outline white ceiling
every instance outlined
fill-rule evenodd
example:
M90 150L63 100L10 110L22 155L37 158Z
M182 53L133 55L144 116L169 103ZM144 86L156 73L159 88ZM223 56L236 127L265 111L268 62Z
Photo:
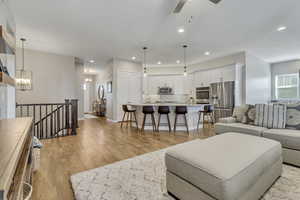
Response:
M145 45L149 47L148 62L154 65L159 61L167 65L176 65L176 60L182 60L183 55L181 45L185 43L189 45L188 54L188 62L191 63L239 51L246 50L270 62L300 58L300 0L224 0L218 5L213 4L207 0L191 0L184 8L180 14L173 14L172 10L176 7L177 0L75 0L9 0L16 19L18 37L24 37L28 38L27 47L33 49L80 57L87 60L92 59L96 60L97 65L101 65L113 57L128 59L135 55L138 61L142 59L142 47ZM289 28L284 32L277 32L276 28L283 25ZM182 34L177 33L178 27L184 27L186 31ZM213 52L210 56L203 56L204 51ZM187 21L190 16L194 16L191 25Z

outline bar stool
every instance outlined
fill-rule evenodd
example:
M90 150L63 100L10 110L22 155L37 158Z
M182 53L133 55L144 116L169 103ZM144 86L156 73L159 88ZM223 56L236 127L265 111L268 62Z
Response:
M144 131L145 124L146 120L146 116L149 115L151 115L151 118L153 130L154 133L156 130L156 125L154 115L154 110L153 106L143 106L143 111L142 111L144 115L143 124L142 122L142 127L141 131Z
M176 106L175 113L175 119L174 128L174 132L176 131L177 121L178 115L183 115L184 117L185 124L188 134L189 132L188 125L186 115L188 113L187 111L187 107L185 106Z
M132 122L135 122L136 124L137 130L138 128L138 124L136 116L136 109L129 109L127 105L122 105L122 110L123 108L124 113L121 124L121 129L123 126L124 121L126 124L127 122L127 126L128 128L128 124L129 122L131 126L132 124ZM132 121L133 120L132 118L132 114L134 117L135 121ZM127 113L127 119L125 122L126 115Z
M168 124L169 128L169 132L171 132L171 125L170 121L169 116L170 111L169 106L159 106L158 110L159 116L158 122L157 131L159 131L160 122L161 118L161 115L166 115L167 117Z
M202 115L202 119L203 127L204 129L205 120L205 116L207 116L210 120L213 125L214 123L214 115L213 110L211 105L205 105L203 110L200 110L199 113L199 117L197 125L197 130L199 130L199 126L201 118L201 114Z

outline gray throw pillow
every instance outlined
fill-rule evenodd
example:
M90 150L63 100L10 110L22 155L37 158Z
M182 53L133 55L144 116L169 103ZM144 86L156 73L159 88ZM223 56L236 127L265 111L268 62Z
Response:
M248 105L248 110L246 111L242 121L242 123L247 124L254 125L256 113L256 110L254 105Z
M287 104L287 114L286 128L289 129L300 130L300 104Z

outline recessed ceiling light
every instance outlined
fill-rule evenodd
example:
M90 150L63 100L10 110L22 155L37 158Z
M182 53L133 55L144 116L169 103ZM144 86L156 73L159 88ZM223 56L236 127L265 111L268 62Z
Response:
M176 31L178 31L178 33L184 33L185 32L184 28L180 28Z
M207 51L203 54L207 56L211 54L209 51Z
M88 61L91 63L95 63L95 61L93 60Z
M277 28L277 31L282 32L280 31L284 31L288 28L285 26L281 26Z
M133 55L132 60L136 60L136 57L134 56Z
M179 64L180 62L180 60L177 60L176 63Z
M162 64L161 61L157 61L159 62L156 64L161 65Z

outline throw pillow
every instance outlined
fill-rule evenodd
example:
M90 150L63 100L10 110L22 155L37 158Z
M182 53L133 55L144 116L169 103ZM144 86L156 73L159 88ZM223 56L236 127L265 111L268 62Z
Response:
M254 124L258 126L269 128L276 128L280 129L281 128L285 128L286 120L286 105L280 104L256 104L255 107L256 113L255 120Z
M256 114L256 110L254 105L249 105L248 108L248 110L246 111L242 121L242 123L247 124L254 125L255 118Z
M232 117L236 118L237 123L238 122L242 122L243 118L245 114L248 109L249 105L243 105L241 106L237 106L235 107L233 112Z
M287 114L286 118L287 118L286 124L286 128L289 129L300 130L300 104L288 104L287 107Z

